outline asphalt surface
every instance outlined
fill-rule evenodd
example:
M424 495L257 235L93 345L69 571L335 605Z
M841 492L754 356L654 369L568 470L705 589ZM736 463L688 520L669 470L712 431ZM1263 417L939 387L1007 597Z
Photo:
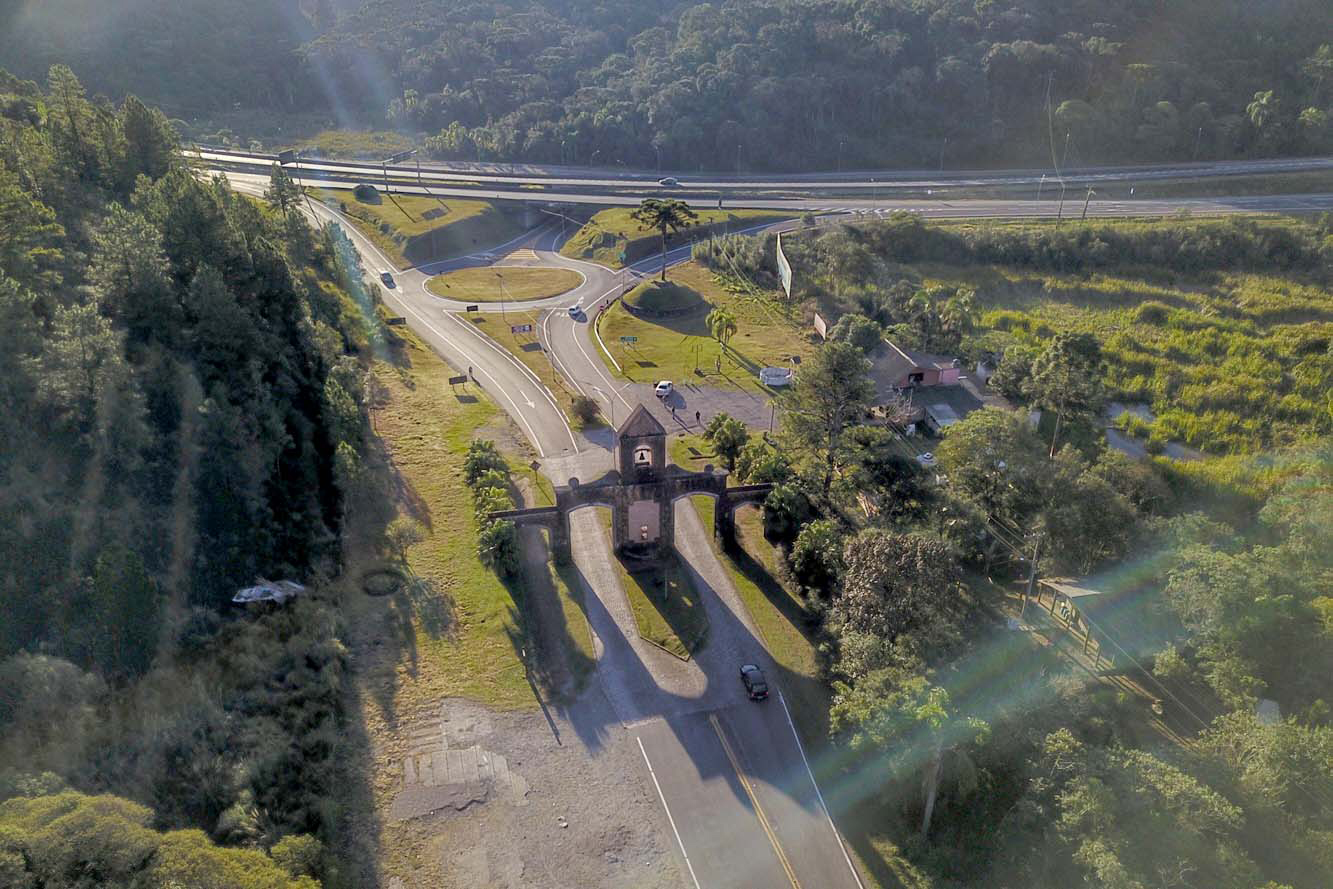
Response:
M947 193L937 198L900 198L788 197L768 195L758 189L751 196L733 195L727 198L726 207L805 213L887 213L906 211L933 218L1077 218L1082 215L1083 192L1070 190L1062 202L1049 186L1041 199L948 199ZM1122 179L1124 199L1110 200L1108 194L1090 201L1087 213L1094 217L1164 216L1182 212L1200 215L1269 212L1321 212L1333 209L1333 193L1244 197L1129 199L1130 179ZM394 193L488 200L603 206L638 206L647 193L641 189L631 193L598 190L594 187L582 191L528 190L517 179L504 188L482 187L430 186L393 182L389 190ZM688 190L666 192L658 188L652 194L672 196L698 209L716 209L717 195L699 194ZM269 173L228 172L229 180L267 187ZM329 186L330 179L305 175L293 168L289 172L295 182L312 187ZM350 177L342 184L365 181L368 177ZM373 183L383 191L383 183Z
M690 662L681 662L641 641L611 563L606 539L591 509L571 515L572 544L598 651L598 677L620 723L640 743L646 772L666 811L688 884L697 887L787 887L810 889L859 889L860 883L825 808L781 696L776 671L689 503L677 503L677 544L699 587L710 625L707 645ZM535 264L574 269L584 277L579 286L554 298L523 302L523 308L544 310L537 335L557 371L574 389L598 400L605 416L622 420L637 403L646 403L671 431L672 416L644 387L615 380L608 371L594 333L597 314L638 279L655 272L661 260L653 257L620 272L557 254L562 232L557 220L477 255L402 271L331 208L316 204L316 217L342 222L372 280L388 270L396 286L385 291L385 303L405 317L410 327L453 366L466 372L516 421L542 458L545 472L559 484L574 476L587 480L609 467L609 435L588 438L572 430L551 395L533 373L469 322L462 303L432 295L424 286L429 276L453 268L487 263L521 247L534 251ZM745 206L825 215L905 209L936 217L1046 216L1082 210L1071 201L1059 209L1055 201L877 201L835 206L813 200L745 201ZM1232 199L1092 202L1088 215L1113 216L1307 211L1333 208L1333 194ZM747 700L736 671L746 661L763 666L776 693L766 702ZM267 175L228 173L237 189L258 194L267 186ZM466 196L559 201L552 193L467 191ZM670 252L668 262L688 260L690 246ZM500 312L498 303L479 304L479 312ZM761 228L791 229L800 224L794 220ZM588 202L617 203L610 195ZM592 735L607 726L583 726Z
M1049 169L948 171L876 170L837 173L753 175L721 175L713 173L626 171L613 168L459 164L428 164L422 167L300 158L291 169L312 176L346 176L373 183L397 179L415 179L433 184L498 185L623 189L628 187L659 188L659 180L667 176L677 179L679 189L750 192L758 190L849 191L903 188L996 187L1034 185L1044 182L1078 185L1119 182L1151 182L1183 178L1194 179L1286 173L1333 171L1333 157L1266 159L1065 169L1059 173ZM196 154L203 163L261 167L266 171L277 158L273 155L203 148Z

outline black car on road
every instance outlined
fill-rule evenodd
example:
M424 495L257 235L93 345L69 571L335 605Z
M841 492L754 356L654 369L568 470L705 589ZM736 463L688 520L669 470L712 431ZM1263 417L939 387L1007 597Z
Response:
M753 664L745 664L740 667L740 676L750 700L762 700L768 698L768 686L764 674L758 666Z

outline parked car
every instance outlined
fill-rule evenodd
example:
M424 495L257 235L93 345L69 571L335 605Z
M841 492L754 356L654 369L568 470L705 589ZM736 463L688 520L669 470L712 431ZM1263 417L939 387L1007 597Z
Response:
M768 688L764 674L758 666L753 664L745 664L740 667L740 676L748 696L752 700L762 700L768 698Z
M386 271L387 272L382 272L380 277L385 286L393 289L396 285L391 273Z
M655 385L654 392L659 399L664 399L670 395L674 390L672 382L668 380L662 380Z
M677 179L673 177L665 177L658 180L659 186L668 187L676 187L680 185Z

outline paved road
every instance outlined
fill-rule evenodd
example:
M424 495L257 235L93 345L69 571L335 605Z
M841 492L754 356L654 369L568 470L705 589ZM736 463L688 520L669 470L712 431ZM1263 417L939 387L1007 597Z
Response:
M836 196L808 197L772 196L767 188L727 197L727 206L793 213L850 213L910 211L934 218L1075 218L1082 214L1082 195L1071 191L1062 203L1048 186L1043 200L1013 199L977 199L917 198L850 199ZM1184 212L1200 215L1267 212L1320 212L1333 210L1333 194L1313 194L1243 197L1134 199L1104 200L1110 193L1090 202L1088 216L1103 217L1161 216ZM536 193L520 184L478 187L428 186L394 181L390 190L395 193L489 200L601 206L639 206L646 192L591 188L579 191L545 189ZM687 191L670 193L695 208L710 209L717 207L717 196ZM229 180L267 187L269 173L228 172ZM299 174L292 169L293 179L301 184L316 187L329 185L330 179ZM367 177L352 176L341 180L345 184L362 181Z
M439 185L459 184L477 187L526 185L530 186L605 189L647 188L658 190L659 173L602 168L554 167L523 165L429 164L423 167L383 166L365 162L307 159L293 165L293 170L314 177L349 177L359 181L410 180ZM840 193L904 188L1017 187L1058 182L1062 176L1050 169L953 171L883 170L805 174L743 175L673 173L681 189L738 192L786 190ZM1333 170L1333 157L1266 159L1065 169L1062 177L1067 185L1213 178ZM196 155L204 164L257 167L266 172L276 155L204 148Z

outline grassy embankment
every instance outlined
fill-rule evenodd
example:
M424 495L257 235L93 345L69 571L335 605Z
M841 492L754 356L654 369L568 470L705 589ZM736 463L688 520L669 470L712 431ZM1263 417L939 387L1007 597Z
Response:
M562 246L561 253L569 257L590 260L615 269L661 252L661 234L655 229L646 229L630 216L635 208L619 207L599 211ZM667 247L673 249L697 239L746 229L763 223L792 218L792 214L783 214L765 210L697 210L698 221L692 227L668 236ZM622 249L627 256L623 264L619 258Z
M688 572L677 555L664 565L647 567L631 572L622 560L613 556L620 580L632 610L640 637L682 659L687 659L705 643L708 629L708 624L703 605ZM610 533L612 516L610 509L597 509L604 532Z
M654 320L636 317L618 302L598 319L602 339L620 365L622 377L643 382L666 378L678 381L762 391L757 374L763 366L789 366L791 356L810 357L815 348L796 311L775 291L753 292L725 281L692 261L672 269L669 282L690 289L701 298L698 309L685 315ZM738 330L724 349L710 334L704 321L712 308L722 308L734 316ZM635 336L639 340L628 348L620 343L621 336Z
M427 289L438 296L471 303L510 301L517 302L540 299L564 293L580 285L584 279L578 272L568 269L510 266L486 266L460 269L430 278L426 283ZM503 275L503 292L496 274Z
M435 198L417 195L391 195L378 193L374 203L358 200L351 189L314 188L309 190L311 196L343 211L356 227L400 267L464 255L511 240L525 231L519 220L486 201Z
M525 708L535 704L519 650L533 634L545 634L546 650L560 645L564 662L575 665L593 662L592 639L577 592L558 578L545 594L558 596L558 603L531 601L544 591L541 582L507 585L480 563L476 555L477 523L461 469L467 447L474 437L495 438L511 455L515 482L530 503L550 503L552 494L546 481L533 482L524 445L494 405L474 395L452 396L446 379L455 372L407 332L395 361L376 361L372 373L380 395L373 413L374 428L383 450L382 458L367 460L371 486L392 493L391 501L359 512L353 505L348 585L356 584L361 572L381 565L381 531L395 513L415 518L425 529L424 540L407 548L404 589L392 596L370 597L350 588L346 597L346 619L366 645L358 671L368 684L365 700L381 704L380 719L392 719L387 702L396 710L448 696L463 696L499 708ZM538 604L544 613L563 615L563 627L537 626Z

